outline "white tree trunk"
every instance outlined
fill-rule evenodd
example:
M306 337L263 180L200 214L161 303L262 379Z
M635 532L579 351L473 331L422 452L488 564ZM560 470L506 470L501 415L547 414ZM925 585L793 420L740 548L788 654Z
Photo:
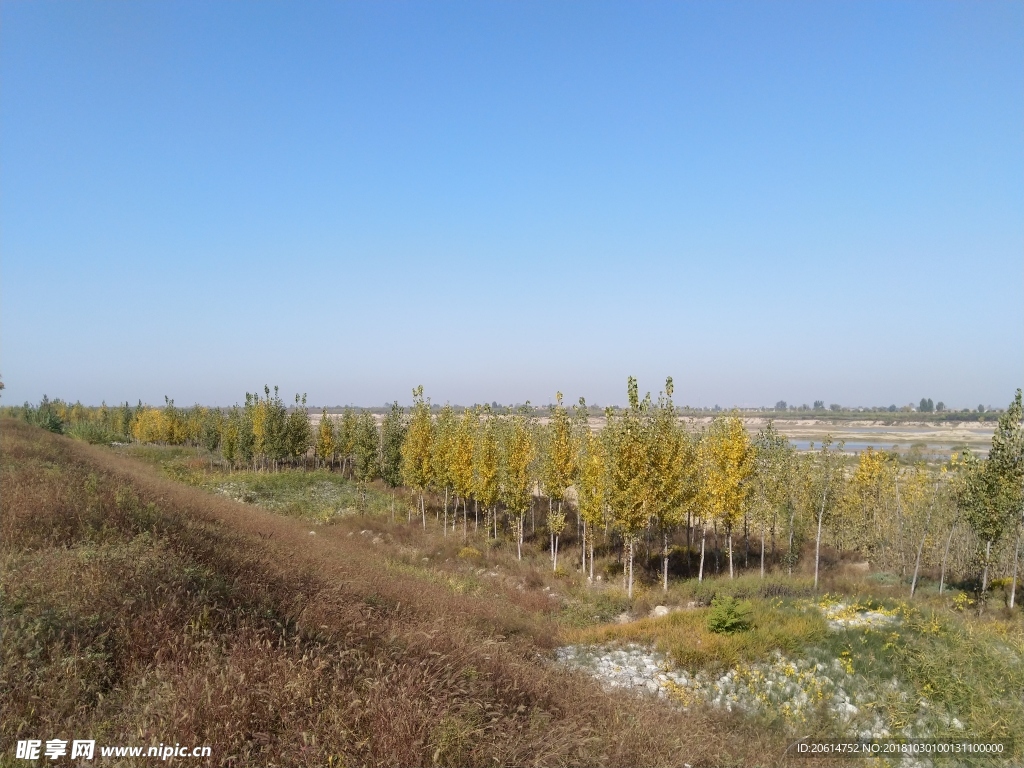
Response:
M941 596L944 592L946 569L949 551L955 527L955 523L950 529L945 548L941 567L939 593Z
M628 576L628 584L627 595L630 600L632 598L633 590L633 572L634 550L634 544L632 536L629 541L629 553Z
M582 535L581 539L582 549L582 573L586 576L587 570L587 529L585 518L582 522Z
M668 540L667 532L663 532L663 592L667 592L668 584L668 563L669 559Z
M579 542L583 545L583 574L587 576L587 520L583 519L583 534ZM578 508L577 513L577 517L580 518L580 513ZM579 508L579 498L577 501L577 505Z
M729 558L729 571L730 579L734 579L733 552L733 537L731 527L727 534L727 543Z
M761 538L760 565L760 576L763 581L765 574L765 528L764 523L762 523Z
M702 517L702 532L699 567L698 581L701 582L703 581L705 558L706 532L706 521L705 522Z
M916 558L910 593L910 597L913 598L915 593L919 572L920 563L930 521L930 509L928 515L926 518L925 529L922 536L917 553Z
M1009 607L1011 611L1014 608L1015 602L1015 597L1017 582L1021 534L1018 534L1018 538L1014 550L1014 563L1012 580L1011 585L1011 591L1009 601Z
M792 577L793 565L793 550L795 526L795 506L791 505L791 509L789 531L788 554L788 574Z
M820 546L822 531L822 525L825 502L827 495L827 483L826 488L823 493L823 497L819 513L818 520L816 540L814 580L814 589L817 591L819 580Z
M983 576L981 592L983 601L987 591L988 581L988 572L992 541L988 540L986 548L986 552L983 570Z

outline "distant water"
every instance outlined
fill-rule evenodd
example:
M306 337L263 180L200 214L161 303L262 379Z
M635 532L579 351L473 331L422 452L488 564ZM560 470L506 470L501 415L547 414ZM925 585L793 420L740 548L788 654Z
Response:
M843 448L844 452L851 453L860 453L870 447L879 451L887 451L894 450L902 454L909 452L914 445L922 445L921 441L913 441L889 443L852 441L845 441ZM963 444L937 443L933 444L924 444L921 451L924 456L945 458L955 451L959 451ZM790 442L797 450L804 451L821 449L821 441L797 440L790 440ZM973 450L977 453L983 454L988 452L975 446ZM837 443L833 441L833 448L837 447Z

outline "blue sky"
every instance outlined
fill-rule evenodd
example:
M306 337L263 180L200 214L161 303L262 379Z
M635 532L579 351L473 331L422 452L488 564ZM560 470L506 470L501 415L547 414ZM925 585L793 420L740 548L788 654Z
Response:
M7 404L57 395L72 400L230 404L267 382L321 404L405 402L420 382L434 401L549 402L556 390L602 404L624 401L628 374L653 392L672 374L680 404L732 406L822 400L847 404L901 404L927 396L956 407L1006 404L1024 380L1024 3L752 2L18 3L0 2L0 365Z

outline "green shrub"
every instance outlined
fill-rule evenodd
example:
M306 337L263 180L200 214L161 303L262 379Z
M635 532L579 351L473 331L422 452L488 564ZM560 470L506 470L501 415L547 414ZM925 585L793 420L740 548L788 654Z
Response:
M109 444L124 437L112 432L105 427L87 422L80 422L63 431L71 437L85 441L94 444ZM55 429L51 429L51 431L60 431Z
M707 621L707 627L710 632L721 634L730 634L748 629L751 625L751 619L752 607L749 602L739 601L733 597L724 596L715 598L712 602Z

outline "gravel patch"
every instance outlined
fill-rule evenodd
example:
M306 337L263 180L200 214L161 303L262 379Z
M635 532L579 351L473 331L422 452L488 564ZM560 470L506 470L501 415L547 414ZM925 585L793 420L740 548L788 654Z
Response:
M822 706L827 707L849 737L863 739L908 738L931 738L937 732L964 728L960 722L934 711L927 701L920 700L916 718L898 728L888 723L880 703L889 696L904 702L910 701L910 691L896 679L883 684L881 689L851 671L845 659L830 658L822 651L813 651L805 659L790 659L777 651L768 662L740 666L719 675L678 669L665 655L632 642L623 646L566 646L555 650L557 662L590 674L610 689L629 689L639 694L655 696L687 709L693 706L706 706L757 715L780 715L793 729L802 725Z

